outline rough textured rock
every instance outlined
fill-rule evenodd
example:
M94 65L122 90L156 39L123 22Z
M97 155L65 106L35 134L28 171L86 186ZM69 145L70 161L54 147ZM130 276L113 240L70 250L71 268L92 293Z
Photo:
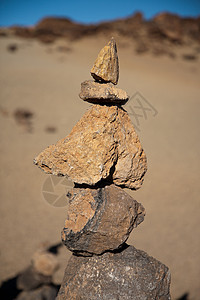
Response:
M95 189L85 188L74 188L71 193L68 210L68 214L62 234L62 240L69 250L79 252L79 254L88 255L88 253L95 254L100 254L108 250L117 250L127 239L131 231L144 220L145 211L142 205L136 201L122 189L113 185L102 188Z
M37 251L34 255L32 259L32 263L34 267L34 268L37 272L46 276L52 276L58 267L58 261L55 255L51 253L43 251Z
M57 290L56 288L52 286L47 286L45 285L35 290L28 291L24 291L20 293L16 299L17 300L55 300L57 294Z
M80 98L86 101L93 103L99 103L99 104L103 103L124 104L128 101L129 97L125 91L115 87L112 83L107 83L105 84L87 80L88 81L84 81L81 85L81 93L79 94Z
M73 181L80 184L94 185L103 179L105 179L118 185L124 186L132 189L136 189L140 188L143 182L144 175L147 169L147 162L145 154L127 112L121 108L116 106L110 106L92 105L92 107L88 110L74 127L69 135L56 143L56 145L51 145L35 158L34 163L47 173L55 175L59 175L68 176Z
M149 300L156 299L169 300L170 298L169 290L170 282L170 274L167 267L152 257L148 256L145 252L138 250L132 246L129 246L119 253L106 253L100 256L86 257L77 257L73 255L70 259L67 266L63 282L56 300L72 299L93 300L117 300L121 299L126 300L131 300L135 299L140 300Z
M35 270L33 266L29 266L21 275L18 276L17 281L17 288L20 290L31 290L36 288L42 285L43 284L47 284L51 282L51 276L47 276L40 274Z
M112 38L108 44L100 51L98 56L91 70L91 74L95 80L99 81L100 82L112 82L113 84L117 84L119 76L119 68L117 50L116 43L114 39Z

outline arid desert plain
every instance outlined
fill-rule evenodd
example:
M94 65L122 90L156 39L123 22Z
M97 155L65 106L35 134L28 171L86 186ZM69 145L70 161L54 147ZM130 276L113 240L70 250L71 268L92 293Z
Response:
M25 39L13 36L0 37L0 111L1 143L0 149L1 161L1 189L0 231L1 243L0 257L1 265L0 272L1 282L14 277L30 264L31 257L38 248L45 244L51 246L61 242L60 233L63 227L67 209L65 205L58 207L45 199L43 191L45 182L48 176L33 164L33 158L49 145L54 143L68 134L90 105L79 98L80 83L90 78L90 70L99 51L109 40L101 34L97 37L93 36L71 41L59 38L53 43L45 44L33 39ZM200 293L200 217L199 151L200 141L199 137L200 113L200 55L195 59L184 59L184 55L194 51L199 52L200 48L186 46L174 48L175 57L154 55L150 53L136 54L134 50L134 43L125 37L120 39L116 38L120 67L120 77L118 86L128 92L130 100L124 107L129 113L133 122L136 126L139 137L148 158L148 170L142 187L137 191L126 190L147 209L144 222L132 232L127 242L145 251L168 266L171 272L171 289L172 299L178 299L187 295L189 300L198 300ZM57 284L61 283L64 270L71 254L64 246L59 248L59 258L60 267L53 278ZM65 193L60 190L56 193Z

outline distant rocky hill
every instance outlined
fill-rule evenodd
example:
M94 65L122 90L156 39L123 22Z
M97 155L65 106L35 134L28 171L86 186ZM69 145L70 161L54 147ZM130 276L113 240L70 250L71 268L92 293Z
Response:
M152 19L148 21L144 19L142 14L139 12L127 18L91 25L85 25L76 23L66 18L60 18L50 17L44 18L33 27L21 27L17 26L10 28L15 35L26 38L36 38L45 43L50 43L59 37L64 37L73 40L88 36L103 34L109 38L112 36L120 36L127 37L135 41L136 46L135 48L136 52L141 53L149 51L153 52L155 55L166 54L173 56L173 52L171 50L173 45L189 45L194 42L200 44L200 16L196 18L182 18L177 15L164 12L156 16Z

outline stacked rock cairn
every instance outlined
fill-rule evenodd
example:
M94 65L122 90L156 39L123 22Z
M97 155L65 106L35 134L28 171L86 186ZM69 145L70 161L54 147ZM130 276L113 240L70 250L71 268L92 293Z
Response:
M68 136L58 141L55 145L51 145L35 158L34 163L47 173L70 178L74 183L74 188L67 195L69 202L65 224L62 234L62 240L64 244L73 254L69 260L57 300L72 299L92 300L99 299L142 299L170 299L170 272L166 266L144 252L125 243L133 229L137 227L143 220L145 215L145 208L125 192L124 188L137 190L141 187L147 168L147 161L146 156L128 114L121 106L129 100L126 92L116 87L119 76L119 70L117 50L114 38L101 50L91 70L93 81L84 81L81 85L80 98L91 103L91 107L74 127Z

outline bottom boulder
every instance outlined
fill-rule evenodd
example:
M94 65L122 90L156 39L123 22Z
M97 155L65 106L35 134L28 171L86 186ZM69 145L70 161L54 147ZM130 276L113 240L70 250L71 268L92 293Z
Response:
M146 253L131 246L125 244L122 250L114 253L108 252L100 256L84 257L72 255L68 263L60 290L56 299L59 300L64 300L68 299L73 300L124 300L128 299L133 300L151 300L155 299L170 300L170 273L168 268L163 264Z

